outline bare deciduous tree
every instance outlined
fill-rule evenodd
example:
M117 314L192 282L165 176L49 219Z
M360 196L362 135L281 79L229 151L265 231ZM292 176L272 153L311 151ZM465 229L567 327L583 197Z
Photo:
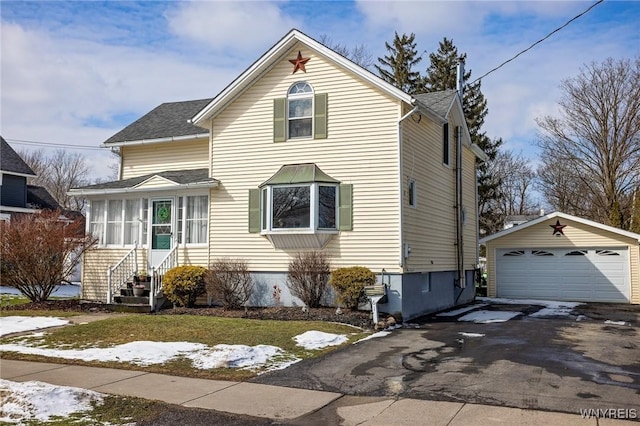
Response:
M501 196L496 200L499 203L502 216L513 215L524 215L531 214L539 208L533 197L533 191L536 174L528 159L521 154L515 154L511 151L500 151L495 160L489 167L492 174L499 177L500 182L500 192Z
M542 131L539 141L543 156L544 164L548 171L553 167L553 163L560 163L561 170L569 171L569 175L573 181L572 190L579 191L580 200L588 200L588 211L584 212L588 218L614 226L629 228L632 212L632 193L640 177L640 58L618 60L608 59L601 63L592 63L582 68L578 76L564 80L561 86L563 96L559 103L561 110L560 117L545 116L537 121ZM553 195L569 189L548 181L544 193L553 202Z
M350 48L345 45L337 43L333 43L332 39L327 34L322 34L319 38L320 43L328 47L337 53L349 59L358 65L366 69L370 69L373 65L373 56L363 44Z
M90 184L90 169L84 157L78 153L73 153L63 150L56 150L48 157L42 149L37 151L21 151L19 154L38 176L30 180L30 184L41 186L45 188L58 203L65 209L80 211L84 209L85 200L81 198L66 195L71 188L78 187Z
M83 220L70 221L63 219L60 211L44 211L39 214L27 214L15 217L8 223L2 222L0 232L1 279L3 285L14 287L33 302L46 301L57 287L66 281L80 261L82 254L91 248L98 241L93 235L85 233Z

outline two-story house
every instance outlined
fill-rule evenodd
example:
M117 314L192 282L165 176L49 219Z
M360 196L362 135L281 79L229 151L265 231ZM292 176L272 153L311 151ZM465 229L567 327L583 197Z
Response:
M406 319L471 301L474 296L473 276L478 254L478 233L475 162L485 154L471 142L456 90L410 96L297 30L290 31L214 98L162 104L106 141L103 146L120 151L120 180L72 190L89 199L88 228L100 238L100 247L85 255L83 267L83 298L112 301L117 291L136 269L154 270L157 280L149 305L154 305L163 272L174 264L194 264L206 266L219 257L240 258L246 260L256 282L252 305L272 305L272 286L280 286L285 304L301 304L286 287L287 268L292 256L303 250L324 250L334 267L365 266L376 272L388 287L388 302L379 308L387 312L400 311Z
M0 220L10 220L12 215L21 214L29 214L36 213L43 209L53 210L61 208L59 205L46 189L40 186L32 185L28 185L28 178L36 178L36 174L13 149L4 138L0 137Z

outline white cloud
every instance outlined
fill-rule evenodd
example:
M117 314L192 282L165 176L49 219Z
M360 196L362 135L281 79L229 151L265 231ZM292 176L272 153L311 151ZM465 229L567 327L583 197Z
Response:
M208 2L190 2L180 3L177 8L170 10L166 13L170 30L179 36L205 44L214 51L225 51L230 50L246 52L256 52L256 50L265 49L278 40L287 32L296 26L296 20L283 14L276 3L268 2L245 2L212 1Z

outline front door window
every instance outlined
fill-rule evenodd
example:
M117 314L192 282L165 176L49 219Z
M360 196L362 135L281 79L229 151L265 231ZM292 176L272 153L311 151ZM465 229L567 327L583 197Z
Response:
M152 208L152 240L151 242L153 250L167 250L171 249L172 228L172 200L154 200Z

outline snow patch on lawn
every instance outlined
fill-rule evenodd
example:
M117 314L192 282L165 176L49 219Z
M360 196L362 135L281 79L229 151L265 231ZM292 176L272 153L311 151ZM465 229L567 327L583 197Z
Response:
M92 410L92 402L102 403L103 394L92 391L78 388L62 386L56 386L40 382L32 381L20 383L0 379L0 392L2 396L0 407L0 422L13 423L23 423L29 420L47 421L52 416L67 416L72 413Z
M14 316L9 316L5 317L0 317L0 336L4 336L9 334L53 327L65 325L71 323L67 320L54 317L36 317Z
M459 318L458 321L465 321L477 323L490 323L505 322L517 316L522 314L521 312L507 311L492 311L482 310L480 311L472 312Z
M327 333L313 330L311 330L294 337L292 339L296 341L297 345L309 350L322 349L328 346L338 346L348 341L348 338L344 335L340 335L331 333Z

